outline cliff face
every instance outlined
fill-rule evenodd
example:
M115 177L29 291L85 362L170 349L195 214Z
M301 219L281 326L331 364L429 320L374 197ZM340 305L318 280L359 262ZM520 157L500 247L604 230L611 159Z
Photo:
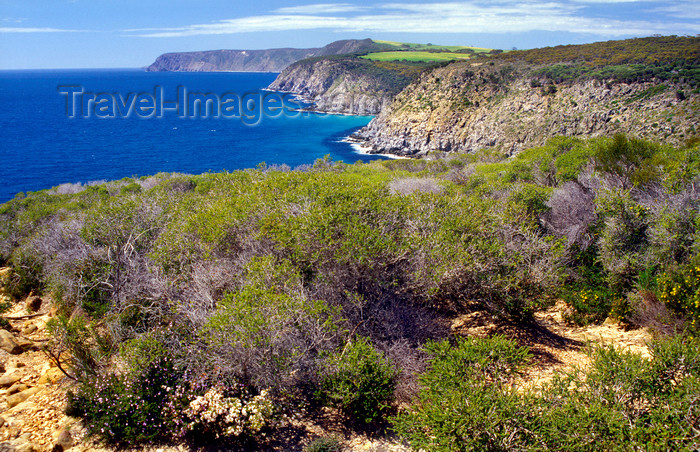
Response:
M311 57L353 53L373 50L377 45L370 39L363 40L349 40L337 41L320 48L299 49L287 48L260 50L220 50L193 52L180 52L163 54L157 58L155 62L146 68L147 71L172 71L189 72L248 71L279 72L294 62Z
M313 55L313 49L274 49L270 50L223 50L192 52L169 53L159 56L153 64L145 69L150 72L163 71L186 72L248 71L277 72L293 62Z
M374 152L416 156L437 150L470 152L485 148L499 148L509 153L515 153L525 148L542 144L550 137L557 135L582 136L601 136L621 132L635 136L676 143L695 133L695 125L700 123L700 96L697 89L677 82L616 82L597 79L578 80L555 84L532 77L533 69L514 63L457 63L427 73L400 93L368 126L357 133L357 138L365 141Z
M293 92L299 95L308 102L313 104L315 110L327 112L366 115L374 115L387 108L394 96L418 76L423 67L416 65L388 65L354 57L329 57L303 60L293 64L283 71L268 88L274 90Z

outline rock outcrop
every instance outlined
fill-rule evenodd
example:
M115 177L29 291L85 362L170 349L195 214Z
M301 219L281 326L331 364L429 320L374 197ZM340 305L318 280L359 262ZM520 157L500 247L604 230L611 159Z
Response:
M363 40L347 40L337 41L320 48L310 48L306 49L286 48L259 50L215 50L207 51L166 53L158 57L155 62L145 69L151 72L164 71L187 72L279 72L294 62L311 57L346 54L373 51L380 47L370 39Z

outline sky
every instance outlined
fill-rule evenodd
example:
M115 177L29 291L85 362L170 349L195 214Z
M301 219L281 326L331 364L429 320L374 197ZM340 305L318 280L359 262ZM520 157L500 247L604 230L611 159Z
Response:
M224 49L259 49L285 47L320 47L335 40L368 38L408 42L461 45L506 49L519 49L659 35L700 35L700 0L657 1L645 0L554 0L437 1L413 0L379 2L365 0L336 2L293 1L187 0L0 0L0 69L81 68L132 68L148 66L159 55L167 52Z

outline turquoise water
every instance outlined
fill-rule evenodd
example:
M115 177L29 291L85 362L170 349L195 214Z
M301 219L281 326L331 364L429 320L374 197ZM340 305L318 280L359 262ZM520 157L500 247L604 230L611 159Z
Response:
M0 147L2 154L0 165L0 203L11 199L16 193L44 189L64 183L109 180L167 172L202 173L255 167L261 162L297 166L311 163L327 154L334 159L351 163L381 158L356 153L342 138L368 123L372 117L328 115L291 111L296 105L291 97L262 91L277 75L269 73L149 73L138 70L63 70L59 71L0 71ZM212 109L208 118L191 103L187 118L174 105L183 105L183 88L192 99L192 93L210 93L222 105L225 98L239 106L215 118ZM255 107L265 95L279 98L279 104L271 104L267 116L255 113L263 110ZM159 112L149 109L149 98L157 98L156 102L166 106Z

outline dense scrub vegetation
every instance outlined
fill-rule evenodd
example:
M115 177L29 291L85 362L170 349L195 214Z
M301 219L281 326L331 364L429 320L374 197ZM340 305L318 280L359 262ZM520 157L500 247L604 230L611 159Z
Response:
M601 42L591 44L559 46L503 53L491 58L497 61L516 62L523 62L540 67L533 72L533 76L545 78L558 83L581 78L587 79L610 80L621 82L639 82L656 80L678 82L694 86L700 86L700 37L689 37L665 36Z
M560 62L580 62L588 66L598 66L632 64L643 64L650 65L662 62L678 61L692 63L698 63L700 59L699 37L657 36L652 37L600 42L590 44L574 45L564 45L526 50L513 51L499 54L498 59L512 61L523 60L533 64L550 64Z
M558 375L540 388L520 387L515 378L527 358L527 351L511 340L497 336L484 340L458 340L454 347L444 342L428 344L429 368L421 378L424 387L419 396L420 402L394 418L398 432L417 450L639 450L690 450L696 447L699 409L698 396L700 369L699 340L685 338L664 339L653 345L651 360L607 346L591 350L591 369L577 368L567 374Z
M692 448L700 426L697 399L700 388L696 323L700 315L700 195L697 190L700 150L696 142L676 148L621 136L596 139L557 138L507 159L493 151L428 160L402 160L351 165L320 160L312 167L295 170L262 166L252 170L194 176L167 174L89 186L67 186L19 196L0 207L0 257L14 269L10 290L17 299L32 290L51 292L60 309L51 324L53 337L46 350L78 382L70 395L69 412L84 417L90 430L108 440L125 443L179 436L226 441L263 441L282 414L328 404L359 425L383 421L399 401L410 407L391 417L397 431L415 446L433 450L544 448L590 450L596 448ZM451 338L445 321L454 314L481 308L526 328L535 311L551 305L559 297L569 302L568 320L582 325L612 316L631 325L651 325L671 337L654 344L652 360L610 349L593 350L593 367L560 376L540 390L516 389L519 371L531 361L528 352L504 337L483 340Z

